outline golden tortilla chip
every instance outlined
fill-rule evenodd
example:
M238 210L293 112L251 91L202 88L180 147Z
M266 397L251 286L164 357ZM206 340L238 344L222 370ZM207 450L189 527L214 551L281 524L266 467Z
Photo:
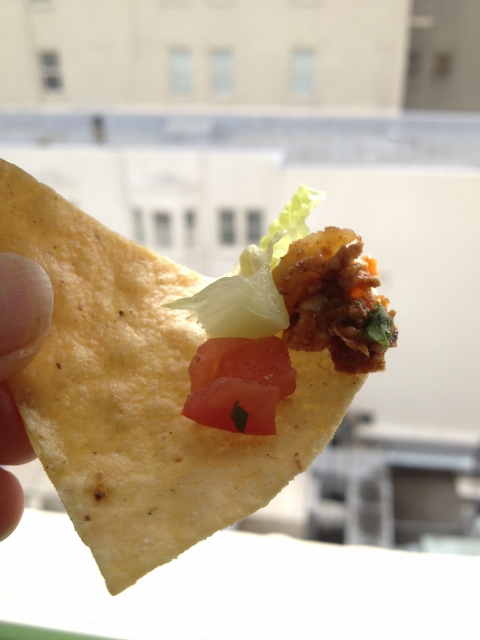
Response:
M83 542L90 547L111 594L118 594L152 569L169 561L199 541L240 520L267 504L295 475L307 468L328 442L365 377L334 372L328 353L290 353L299 376L296 393L279 404L277 415L277 436L261 437L238 435L194 424L179 414L189 391L188 365L198 345L207 338L198 323L162 307L163 303L191 294L205 284L199 275L113 233L18 168L0 160L0 251L26 255L45 268L54 286L55 304L51 331L39 356L10 383L35 449Z

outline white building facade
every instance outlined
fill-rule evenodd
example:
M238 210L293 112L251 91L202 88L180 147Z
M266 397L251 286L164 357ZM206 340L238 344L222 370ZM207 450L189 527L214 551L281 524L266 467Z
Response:
M214 108L315 112L319 111L393 113L402 108L410 23L410 0L201 0L0 0L0 106L89 107L210 109Z

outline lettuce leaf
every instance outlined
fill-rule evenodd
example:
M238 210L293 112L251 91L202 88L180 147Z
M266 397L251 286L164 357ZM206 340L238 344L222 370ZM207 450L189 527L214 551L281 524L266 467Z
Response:
M192 297L181 299L165 305L168 308L176 310L181 309L190 311L195 315L210 337L245 337L254 339L271 336L288 327L289 317L283 299L276 288L271 274L270 263L272 250L270 246L260 257L256 267L248 277L242 274L221 278L210 284Z
M290 202L284 207L278 219L270 224L267 235L262 238L259 247L251 245L244 250L240 257L239 266L235 275L218 279L193 296L164 305L171 310L187 310L195 315L210 337L244 337L257 339L274 335L288 327L289 317L284 302L273 281L271 270L288 250L290 243L309 234L309 230L305 222L306 216L325 198L322 193L301 185Z
M325 198L325 193L307 187L306 185L302 184L293 196L291 200L284 208L277 219L269 225L268 232L260 241L259 248L265 250L271 241L280 234L278 240L274 241L274 245L271 268L273 269L282 257L286 254L291 243L308 235L310 231L305 221L308 216Z

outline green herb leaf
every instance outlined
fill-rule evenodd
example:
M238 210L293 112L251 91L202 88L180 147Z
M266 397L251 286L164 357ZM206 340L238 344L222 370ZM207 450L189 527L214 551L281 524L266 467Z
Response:
M242 407L240 405L238 401L235 403L230 415L230 416L236 427L240 432L244 433L245 431L249 415L247 411Z
M362 336L367 339L380 344L388 348L390 345L390 340L392 324L392 319L380 302L376 302L369 316Z

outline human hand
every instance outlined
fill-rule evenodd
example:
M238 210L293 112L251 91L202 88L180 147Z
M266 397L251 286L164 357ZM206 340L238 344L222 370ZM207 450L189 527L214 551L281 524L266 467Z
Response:
M38 265L27 258L14 254L0 253L0 465L13 465L25 463L34 459L35 455L7 382L10 377L25 367L35 356L42 346L50 325L53 308L53 289L47 275ZM24 505L24 495L20 484L14 475L0 467L0 541L9 536L17 526L22 516Z

